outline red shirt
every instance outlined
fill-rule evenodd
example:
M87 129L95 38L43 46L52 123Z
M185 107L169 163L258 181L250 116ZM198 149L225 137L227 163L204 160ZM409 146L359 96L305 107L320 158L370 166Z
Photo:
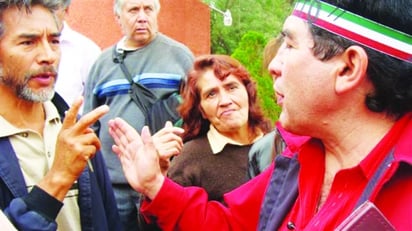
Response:
M398 121L395 125L383 139L361 163L353 168L342 170L336 174L328 197L322 208L316 213L316 207L319 197L324 175L324 152L320 141L312 140L304 145L299 153L299 159L301 166L299 177L299 195L293 207L281 226L281 230L288 230L286 226L287 222L292 221L295 225L297 230L332 230L345 218L351 213L366 184L373 174L381 161L392 149L395 159L386 171L382 180L377 183L375 189L370 198L375 204L398 230L412 230L412 167L412 114L408 114ZM274 168L273 164L269 169L237 189L225 195L226 206L215 202L207 202L207 194L200 188L184 188L167 179L154 201L143 203L142 212L147 216L156 216L163 230L220 230L256 230L261 206L266 188Z

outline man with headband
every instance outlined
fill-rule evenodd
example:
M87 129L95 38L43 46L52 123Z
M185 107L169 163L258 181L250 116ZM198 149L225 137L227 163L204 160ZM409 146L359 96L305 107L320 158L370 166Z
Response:
M225 195L225 204L207 201L207 195L202 189L181 187L161 174L157 156L147 129L142 130L141 136L120 119L110 121L111 133L117 144L113 148L121 159L126 176L134 189L147 195L141 210L148 220L153 219L165 230L337 230L344 226L357 225L359 230L377 230L412 230L412 142L412 2L408 0L332 0L318 1L298 0L292 14L285 21L282 33L283 43L269 66L277 96L277 102L283 107L279 120L287 132L313 137L300 146L289 146L283 155L278 155L270 168L239 188ZM288 137L284 137L286 144L290 141Z

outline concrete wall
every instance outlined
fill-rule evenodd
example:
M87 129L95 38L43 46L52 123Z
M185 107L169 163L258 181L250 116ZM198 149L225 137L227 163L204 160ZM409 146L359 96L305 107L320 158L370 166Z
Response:
M199 0L160 0L161 4L161 9L158 20L159 24L159 30L163 33L187 45L192 50L195 55L210 54L210 12L208 6ZM84 34L96 42L103 49L108 47L117 42L122 36L120 28L115 19L113 12L113 4L114 0L72 0L72 2L67 20L70 26L74 29Z

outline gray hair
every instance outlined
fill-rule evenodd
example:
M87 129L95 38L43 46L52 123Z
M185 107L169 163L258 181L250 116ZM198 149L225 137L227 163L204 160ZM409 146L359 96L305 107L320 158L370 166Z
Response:
M65 9L69 7L71 3L71 0L61 0L61 6Z
M121 11L121 9L125 1L126 0L115 0L114 7L114 12L116 16L119 16ZM160 10L161 4L160 6L160 1L158 0L154 0L154 5L156 12L159 12Z
M12 7L16 7L21 10L25 10L27 12L31 12L31 8L38 5L42 6L52 12L58 9L62 3L61 0L0 0L0 38L2 37L4 33L3 14L5 10ZM66 0L69 1L70 3L70 0Z

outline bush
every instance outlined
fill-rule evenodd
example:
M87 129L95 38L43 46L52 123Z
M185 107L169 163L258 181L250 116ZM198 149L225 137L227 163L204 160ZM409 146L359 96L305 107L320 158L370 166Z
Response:
M259 102L266 116L273 121L277 121L280 111L280 107L276 104L274 92L273 87L273 83L272 79L268 73L265 68L262 67L262 56L264 48L267 42L263 34L258 32L252 31L248 31L241 39L239 45L235 50L232 55L232 57L238 60L245 66L252 76L257 85L258 94Z

